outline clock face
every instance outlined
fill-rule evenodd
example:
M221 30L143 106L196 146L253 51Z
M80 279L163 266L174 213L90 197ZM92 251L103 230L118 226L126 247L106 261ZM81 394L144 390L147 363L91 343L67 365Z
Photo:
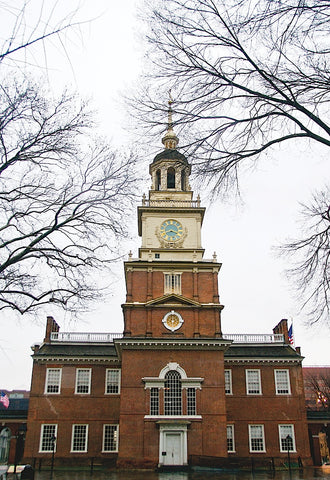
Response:
M160 230L160 234L163 239L168 242L174 242L180 239L183 234L183 228L181 224L181 223L176 220L172 219L171 219L164 221L161 225Z
M180 328L184 321L180 314L172 310L165 315L162 321L164 325L167 329L172 331L172 332Z

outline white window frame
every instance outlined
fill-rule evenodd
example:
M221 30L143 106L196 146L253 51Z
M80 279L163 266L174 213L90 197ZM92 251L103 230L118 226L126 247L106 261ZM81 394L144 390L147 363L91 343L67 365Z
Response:
M48 395L57 395L61 393L61 386L62 372L62 368L47 368L46 373L45 389L44 393ZM57 384L53 382L54 383L50 383L50 378L49 378L54 371L55 371L59 372L59 376ZM48 388L52 386L53 387L58 387L58 391L54 392L48 391Z
M160 405L159 398L159 388L157 387L152 387L148 390L150 390L150 415L153 416L158 416L159 414L159 409Z
M114 453L118 452L119 438L119 425L117 424L104 424L103 426L103 430L102 449L102 453ZM108 427L113 427L116 433L115 436L115 448L110 450L105 449L106 429Z
M282 453L286 453L288 452L287 445L285 449L283 449L282 441L282 437L284 439L289 435L291 436L292 440L292 447L293 448L288 451L294 453L296 452L296 445L295 438L294 425L292 424L280 424L278 425L279 433L279 440L280 452ZM287 430L290 429L290 432L288 432L282 435L282 430L285 429Z
M249 433L249 449L250 453L265 453L266 451L265 441L264 426L263 424L250 424L248 425ZM252 444L253 443L252 441L254 437L252 436L252 432L255 427L261 428L261 436L263 449L258 450L254 450Z
M289 370L287 369L275 369L274 371L275 385L276 395L291 395L290 379ZM284 389L279 387L281 387L281 382L283 386L283 382L280 381L278 377L278 373L286 373L286 379L287 391L284 392L279 390L283 390Z
M88 435L89 425L87 424L73 424L72 427L71 444L71 448L70 453L86 453L88 450ZM75 450L73 449L75 436L76 427L82 427L82 426L86 427L85 432L85 445L83 450Z
M120 394L121 386L121 369L116 368L112 368L110 369L106 369L105 384L105 394L108 395L116 395ZM116 383L112 382L110 382L108 377L110 373L111 372L117 372L118 374L118 380ZM110 386L113 385L113 386L117 385L118 391L116 392L108 392L108 386Z
M197 415L197 411L196 392L196 388L192 387L188 387L186 390L187 404L187 415L191 416L195 416Z
M261 374L260 369L248 369L245 371L246 375L246 391L247 395L262 395L261 376ZM257 390L255 389L250 388L252 382L251 381L249 378L249 374L250 372L257 373L258 381L258 391L253 391L251 390ZM254 380L253 383L255 383Z
M49 448L49 450L43 449L42 450L43 441L45 433L45 427L55 427L53 433L54 437L55 435L54 452L56 452L56 445L57 431L58 425L56 424L42 424L41 427L40 434L39 449L39 453L46 453L53 452L53 447Z
M235 439L234 428L234 424L228 424L227 427L227 452L230 453L235 453ZM228 447L228 442L229 438L232 442L232 448L231 451ZM228 429L230 429L231 433L231 437L228 437Z
M174 272L164 272L164 294L176 294L181 295L182 291L182 284L181 279L182 273Z
M227 395L231 395L233 394L232 387L232 370L230 369L226 369L224 370L225 386L225 394Z
M91 392L91 379L92 369L90 368L77 368L76 371L75 390L75 394L84 395L89 395ZM80 371L89 372L88 381L88 391L86 392L79 392L78 389L79 385L80 386L84 384L79 384L79 373Z

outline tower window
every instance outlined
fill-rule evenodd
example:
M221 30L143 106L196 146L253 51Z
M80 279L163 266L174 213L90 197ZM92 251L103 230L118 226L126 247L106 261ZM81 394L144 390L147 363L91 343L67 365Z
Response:
M164 292L165 294L174 293L182 295L181 294L181 274L165 274L165 279Z
M162 171L158 170L156 172L156 183L155 188L158 192L160 190L161 182L161 172Z
M167 188L175 188L175 172L174 168L170 167L167 171Z
M185 172L183 169L181 172L181 190L184 191L185 191Z
M176 371L172 370L165 374L164 395L164 411L165 415L182 415L182 394L181 375Z

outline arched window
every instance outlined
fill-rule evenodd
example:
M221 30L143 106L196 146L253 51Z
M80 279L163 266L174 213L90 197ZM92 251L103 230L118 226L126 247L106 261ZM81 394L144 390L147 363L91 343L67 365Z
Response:
M175 188L175 169L171 167L167 169L167 188Z
M161 172L162 171L158 170L156 172L156 183L155 188L158 192L160 190L161 182Z
M184 191L185 191L185 172L183 169L181 172L181 190Z
M182 415L182 385L181 376L179 372L171 370L165 374L164 393L164 415Z

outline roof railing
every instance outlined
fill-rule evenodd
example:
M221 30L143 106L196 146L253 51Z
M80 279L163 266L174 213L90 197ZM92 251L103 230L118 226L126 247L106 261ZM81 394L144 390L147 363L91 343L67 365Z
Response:
M114 339L123 338L123 333L102 333L94 332L90 333L84 332L52 332L50 338L52 342L87 343L105 343L112 342ZM231 340L235 343L284 343L284 338L283 334L224 334L222 339Z

